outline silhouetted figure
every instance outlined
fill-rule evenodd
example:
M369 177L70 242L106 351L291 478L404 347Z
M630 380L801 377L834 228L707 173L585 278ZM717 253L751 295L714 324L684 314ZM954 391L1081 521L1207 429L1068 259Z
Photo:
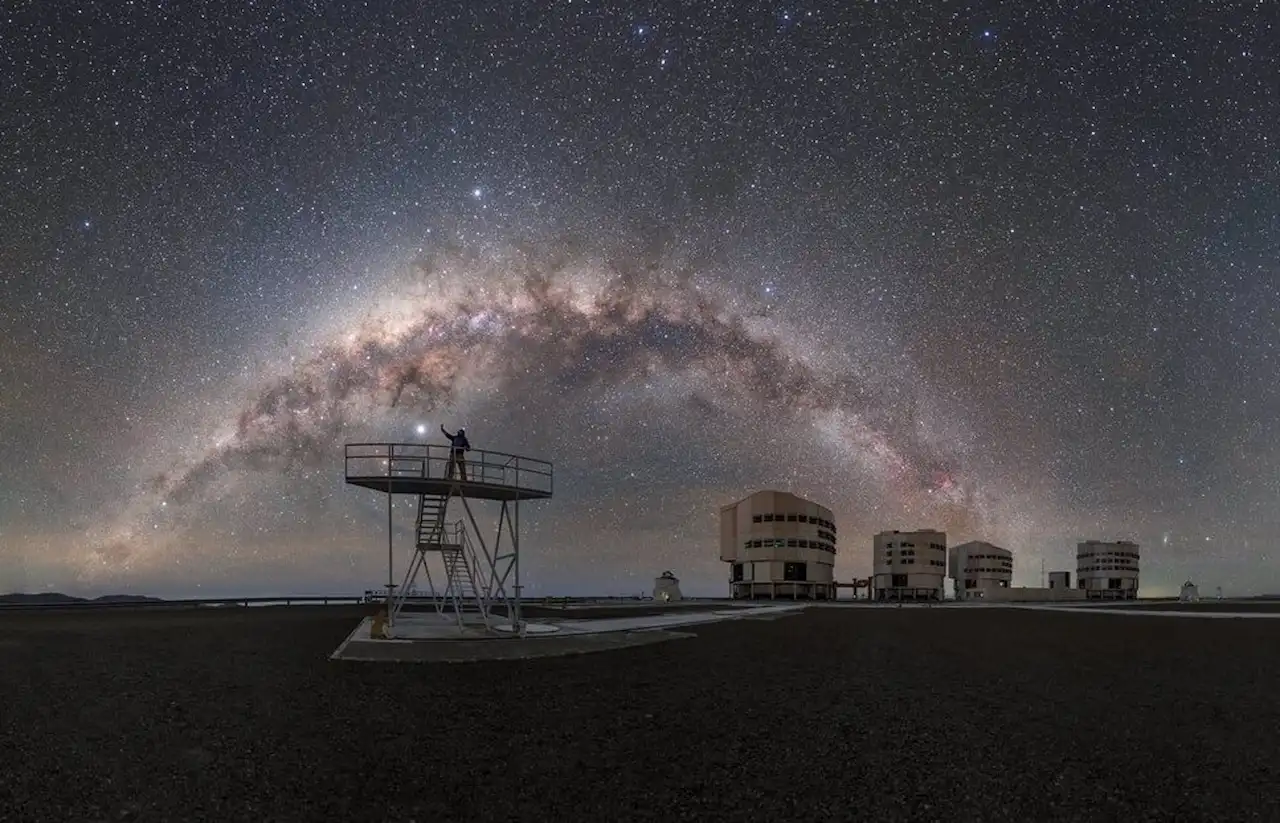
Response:
M465 432L465 428L461 428L454 434L449 433L442 424L440 428L442 432L451 442L450 455L447 466L447 479L452 479L456 471L464 483L468 480L466 470L465 454L471 448Z

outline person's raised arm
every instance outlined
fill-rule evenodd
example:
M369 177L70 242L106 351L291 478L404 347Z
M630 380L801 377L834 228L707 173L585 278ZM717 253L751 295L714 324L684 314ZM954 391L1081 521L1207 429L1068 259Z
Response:
M441 432L448 438L451 440L453 439L454 435L450 434L444 427L441 423L440 428Z

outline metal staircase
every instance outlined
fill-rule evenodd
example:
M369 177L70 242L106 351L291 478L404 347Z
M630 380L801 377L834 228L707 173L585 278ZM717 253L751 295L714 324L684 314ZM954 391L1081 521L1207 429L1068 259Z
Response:
M447 523L447 515L450 499L459 493L455 484L448 494L419 495L414 556L393 602L392 623L415 590L414 585L420 573L425 573L439 615L453 617L459 627L463 627L468 617L477 618L487 627L490 621L489 577L485 575L474 545L463 522ZM445 576L443 592L436 591L427 557L437 553L441 559Z
M462 524L457 523L457 532L461 538L457 544L451 544L441 550L442 558L446 576L446 590L443 600L451 604L454 614L461 616L468 612L478 612L487 624L489 605L485 595L483 581L477 579L481 574L477 558Z
M420 549L432 547L439 545L444 532L447 508L450 495L420 495L417 521L415 546Z

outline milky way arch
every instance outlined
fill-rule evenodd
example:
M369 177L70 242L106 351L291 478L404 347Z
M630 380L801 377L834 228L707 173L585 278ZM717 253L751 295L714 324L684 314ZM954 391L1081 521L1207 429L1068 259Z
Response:
M146 493L107 531L98 535L88 563L100 565L130 557L139 519L163 507L171 529L242 477L261 472L290 472L331 462L340 443L367 422L400 410L423 414L449 409L470 389L500 390L514 382L534 382L581 394L658 374L687 376L699 399L729 413L783 415L789 427L804 426L829 444L835 459L846 459L908 491L938 492L953 506L974 506L974 490L965 484L959 458L920 438L910 404L861 378L859 365L814 349L813 335L763 317L759 305L720 287L703 286L687 267L656 265L622 267L589 255L533 254L526 248L482 255L453 250L424 261L382 295L350 328L319 346L290 371L267 382L248 398L230 434L173 470L153 478Z

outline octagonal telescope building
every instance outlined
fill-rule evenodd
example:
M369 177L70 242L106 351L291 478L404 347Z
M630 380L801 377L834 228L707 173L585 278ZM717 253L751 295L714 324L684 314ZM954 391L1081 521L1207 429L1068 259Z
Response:
M1011 551L984 541L972 541L948 548L949 576L954 580L956 600L962 600L980 598L991 589L1007 588L1011 587L1013 564Z
M1136 599L1139 586L1140 551L1137 543L1129 541L1108 542L1092 540L1077 543L1077 587L1085 590L1087 599Z
M944 582L947 569L946 532L923 529L912 531L884 531L874 536L873 555L872 596L879 600L942 600L945 591Z
M787 492L766 490L757 492L738 502L720 509L720 559L730 565L730 588L733 599L785 598L790 599L834 599L835 588L833 570L836 551L836 530L832 510Z

